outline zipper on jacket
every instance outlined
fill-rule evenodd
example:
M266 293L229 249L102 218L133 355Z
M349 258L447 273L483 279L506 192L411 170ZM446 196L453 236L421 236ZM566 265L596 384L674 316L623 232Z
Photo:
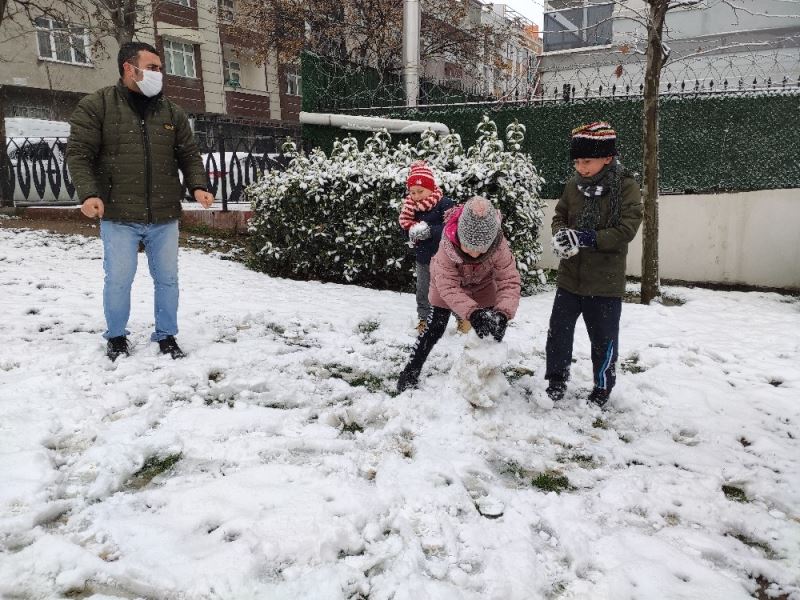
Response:
M145 180L146 192L147 222L152 223L151 188L151 162L149 142L149 138L146 127L146 119L142 117L140 122L145 155Z

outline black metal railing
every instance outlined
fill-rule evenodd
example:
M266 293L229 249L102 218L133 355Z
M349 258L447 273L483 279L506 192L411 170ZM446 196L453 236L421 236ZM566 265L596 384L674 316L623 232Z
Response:
M78 198L65 161L67 138L8 138L5 156L0 152L0 197L5 204L17 206L61 206L78 204ZM277 151L274 144L265 144L260 139L233 139L218 137L209 148L204 139L200 140L201 156L208 178L209 189L225 212L230 204L250 202L243 192L246 187L255 182L264 171L285 168L289 159ZM186 201L194 201L187 196Z

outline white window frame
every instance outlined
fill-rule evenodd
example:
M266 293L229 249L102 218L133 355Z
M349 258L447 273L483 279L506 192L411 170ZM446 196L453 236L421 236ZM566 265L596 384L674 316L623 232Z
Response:
M165 63L165 73L172 76L195 79L197 79L197 70L195 60L195 45L193 44L171 39L163 39L163 43ZM176 61L175 56L181 56L184 68L182 73L175 72ZM191 73L187 67L190 63L191 67Z
M185 7L190 8L192 7L191 2L191 0L168 0L171 2Z
M93 67L88 30L81 26L67 24L58 22L48 17L38 17L34 22L37 35L37 54L40 60L87 67ZM58 56L57 37L66 36L69 43L69 60ZM45 33L48 38L49 52L47 56L41 42L42 37ZM82 43L82 49L85 61L77 60L78 54L76 48L78 42Z
M286 91L287 95L296 96L302 96L302 76L296 69L287 69L286 74Z
M237 89L242 87L241 69L241 62L234 60L223 59L223 72L224 84L226 87L237 88ZM235 80L233 80L231 76L234 72L236 75L235 84L230 83Z

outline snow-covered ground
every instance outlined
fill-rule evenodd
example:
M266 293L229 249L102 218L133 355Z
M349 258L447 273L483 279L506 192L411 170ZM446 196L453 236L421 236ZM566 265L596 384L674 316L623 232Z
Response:
M59 598L398 600L585 598L743 600L771 582L774 595L800 599L800 301L782 295L671 288L684 305L623 306L622 371L608 411L603 412L583 400L590 385L588 342L582 324L577 333L572 395L554 407L544 396L543 352L552 292L524 300L508 334L505 363L511 387L491 408L474 408L461 397L451 366L474 364L460 357L466 338L450 329L425 366L421 389L395 397L390 392L413 339L413 295L267 278L236 263L191 251L181 251L181 343L189 358L172 362L147 341L152 323L152 287L143 257L134 287L132 355L113 364L104 358L101 247L97 240L0 229L0 598Z

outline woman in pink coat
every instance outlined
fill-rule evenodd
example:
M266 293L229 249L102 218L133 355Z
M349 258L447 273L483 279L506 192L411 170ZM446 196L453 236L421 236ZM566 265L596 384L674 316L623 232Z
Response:
M500 214L486 198L472 197L465 205L456 207L447 212L445 229L437 252L431 261L429 299L431 310L427 317L426 326L417 339L408 363L399 376L397 387L399 393L416 385L423 365L433 347L444 333L451 311L462 319L468 320L479 337L493 336L498 342L503 339L507 323L515 315L520 299L520 278L514 257L500 227Z

